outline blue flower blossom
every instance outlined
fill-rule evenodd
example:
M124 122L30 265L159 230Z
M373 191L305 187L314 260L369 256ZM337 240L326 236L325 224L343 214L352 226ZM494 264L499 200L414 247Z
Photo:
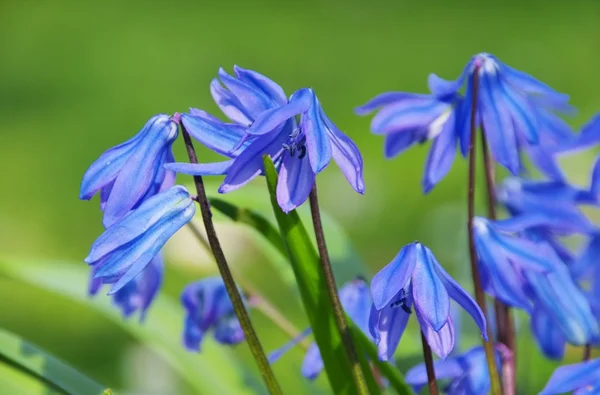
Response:
M370 336L368 327L369 323L369 314L372 303L372 299L370 293L368 285L364 279L360 278L356 278L342 286L339 291L340 301L345 311L359 329L369 336ZM305 355L302 365L301 371L303 376L310 380L315 380L323 369L324 365L319 349L316 343L312 343L309 347ZM270 354L269 359L270 363L276 362L279 358L309 335L312 331L308 328L292 340Z
M422 182L424 193L428 193L449 172L455 157L458 136L456 132L456 117L455 110L460 104L462 99L456 91L442 96L396 92L387 92L377 96L364 105L357 108L355 112L361 116L380 108L371 123L371 129L373 133L385 136L384 151L386 158L393 158L414 144L422 144L429 140L433 141L426 163L424 176Z
M481 331L483 338L487 340L485 319L479 307L467 292L456 283L437 261L430 250L416 241L404 247L392 261L374 276L371 286L373 301L369 323L369 327L377 345L380 360L387 360L392 357L408 322L413 306L422 331L433 351L443 359L452 351L454 344L454 328L450 313L450 299L456 301L473 319Z
M549 381L539 395L557 395L572 391L574 395L597 394L600 390L600 359L596 359L589 361L561 366L554 371Z
M464 353L442 360L438 360L434 361L434 368L437 380L449 380L449 384L443 392L449 395L477 395L488 394L491 388L485 352L482 346L477 346ZM413 387L414 393L419 393L424 386L428 383L426 368L424 364L419 364L408 371L405 376L406 383ZM500 368L503 358L507 356L510 352L506 347L501 344L497 344L495 352L498 367Z
M551 316L541 307L534 305L530 322L532 334L543 354L550 359L559 360L563 359L566 344L566 340L558 326L554 322Z
M103 223L106 228L111 226L131 210L137 207L146 199L174 185L175 174L171 171L165 169L163 165L174 161L171 146L177 135L177 123L166 114L159 114L150 119L138 134L129 140L103 153L90 167L86 172L81 183L80 199L90 200L98 191L100 194L101 208L104 212Z
M147 267L122 288L112 295L112 299L114 304L119 307L124 317L127 318L137 311L140 311L140 322L144 320L147 312L150 306L158 293L161 286L164 273L163 259L159 252L150 262ZM102 284L102 279L94 277L96 271L92 269L89 290L89 294L93 296L98 292Z
M192 218L195 212L195 205L186 189L181 186L174 186L165 191L146 199L136 208L108 229L95 241L85 262L92 266L95 279L101 279L103 283L109 283L113 285L108 295L115 294L141 273L158 253L168 239Z
M216 341L222 344L233 345L244 341L244 333L236 316L223 282L220 277L209 277L190 284L185 288L181 295L181 302L186 312L183 337L183 344L189 351L199 351L201 343L207 331L212 330Z

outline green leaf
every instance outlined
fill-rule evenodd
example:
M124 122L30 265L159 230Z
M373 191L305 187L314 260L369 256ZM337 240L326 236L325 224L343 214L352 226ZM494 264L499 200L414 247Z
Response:
M100 295L92 299L87 296L88 271L85 265L60 262L10 262L0 259L0 274L23 282L54 294L60 295L89 307L120 326L134 337L157 353L194 387L197 393L254 394L253 390L248 387L242 369L237 369L239 363L228 349L220 346L210 339L205 339L201 354L186 351L180 343L183 325L183 310L176 301L164 295L160 295L154 302L151 310L142 325L135 320L124 320L119 311L111 303L111 299Z
M87 395L88 394L102 394L106 387L101 385L39 348L35 346L13 333L0 329L0 360L4 363L9 365L33 379L43 383L45 387L58 393ZM18 383L16 380L13 385Z

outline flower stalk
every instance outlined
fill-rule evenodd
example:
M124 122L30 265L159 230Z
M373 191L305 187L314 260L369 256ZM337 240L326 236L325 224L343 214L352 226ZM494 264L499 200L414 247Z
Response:
M473 73L473 91L471 105L470 134L469 146L468 185L468 222L467 220L469 251L471 270L475 293L475 297L478 304L487 319L487 312L485 300L485 296L477 263L477 253L475 247L473 227L473 219L475 215L475 207L474 200L475 196L476 166L476 134L477 102L479 79L479 71L477 66ZM483 340L483 344L490 376L492 395L502 395L502 390L497 368L494 350L492 342ZM488 338L491 339L491 332L488 325Z
M234 280L217 236L212 219L212 214L205 190L204 184L201 176L194 176L194 181L197 192L197 201L200 207L209 245L231 301L236 315L244 332L248 344L263 379L270 393L275 395L283 394L276 379L248 315L241 296ZM198 163L197 156L190 136L182 123L180 123L182 133L190 163L194 164Z
M309 197L311 213L320 259L321 267L327 287L328 296L333 309L335 321L341 335L342 343L351 367L352 379L359 394L369 394L367 384L362 370L345 315L343 308L340 301L330 260L326 244L320 213L318 199L316 182L315 182L310 193Z
M422 331L421 336L425 365L427 374L428 384L429 391L430 395L438 395L439 391L437 386L435 372L433 362L432 351Z

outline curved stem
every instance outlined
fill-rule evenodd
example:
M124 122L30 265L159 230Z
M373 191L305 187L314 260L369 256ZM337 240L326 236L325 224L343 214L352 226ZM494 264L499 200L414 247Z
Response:
M508 347L511 352L512 357L510 361L503 361L502 370L504 393L506 395L514 395L516 391L516 382L515 378L516 366L516 343L514 327L510 308L497 298L494 301L498 339L498 341ZM488 210L488 217L493 220L497 220L496 205L494 163L489 153L486 135L482 126L481 130L483 159L486 179Z
M194 176L194 180L197 193L197 200L200 207L209 245L222 278L227 292L232 303L234 310L242 328L247 342L263 379L268 389L271 394L282 394L281 390L250 320L239 291L235 283L219 241L212 220L212 215L206 194L203 182L202 177L198 176ZM196 153L191 139L183 124L180 124L182 133L190 163L194 164L198 163Z
M481 282L477 261L477 255L475 247L473 229L472 225L473 221L475 208L474 201L476 165L476 128L477 101L479 78L479 69L476 67L473 73L470 129L468 179L468 222L467 220L469 252L472 277L474 285L476 300L487 321L487 311L484 291ZM495 354L492 342L491 331L488 325L487 332L489 341L483 341L483 346L485 351L491 383L492 395L502 395L501 385L496 364Z
M353 381L359 394L369 394L368 389L364 375L362 371L358 357L349 328L342 305L340 301L328 252L321 220L318 199L316 182L315 182L309 195L311 214L319 253L322 272L324 276L327 287L328 295L333 309L335 321L341 335L342 343L349 361L351 368Z
M424 357L427 374L428 382L428 386L430 395L438 395L439 391L437 386L435 373L433 363L432 351L422 331L421 333L421 337Z

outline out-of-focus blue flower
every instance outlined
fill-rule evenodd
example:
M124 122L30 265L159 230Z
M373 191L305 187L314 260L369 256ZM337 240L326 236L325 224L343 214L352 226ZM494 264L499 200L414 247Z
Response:
M516 177L509 177L502 182L497 191L498 199L514 217L496 222L498 227L507 231L520 231L532 228L541 228L559 234L584 233L594 232L596 228L579 209L578 205L591 205L597 202L596 198L589 191L576 188L566 183L555 181L539 181L527 180Z
M437 261L431 251L420 243L416 242L404 247L392 261L374 276L371 286L373 301L369 323L369 328L376 342L380 360L387 360L393 356L411 314L413 303L421 329L433 351L443 359L452 351L454 344L454 329L450 313L450 299L456 301L474 320L481 331L483 337L487 340L485 317L471 296L455 282Z
M113 284L109 295L115 294L143 271L157 254L169 238L191 219L195 212L195 205L186 189L181 186L174 186L165 191L146 199L136 208L104 232L92 245L89 255L85 258L85 262L92 266L95 279L101 279L102 283Z
M456 91L442 96L399 92L388 92L379 95L354 111L361 116L380 108L371 123L371 129L373 133L385 136L384 153L387 158L391 158L399 154L414 144L422 144L429 140L433 141L426 163L425 172L422 182L424 193L429 192L449 171L454 160L458 136L456 132L456 117L455 110L460 104L462 99Z
M182 116L182 122L193 131L191 135L211 148L231 159L213 164L169 164L165 168L181 173L195 175L227 175L219 190L222 194L238 189L263 172L263 155L269 155L279 168L277 199L282 210L288 212L305 202L315 181L315 176L325 168L333 157L352 187L359 193L364 193L363 162L360 152L354 142L339 130L326 115L312 89L299 89L285 102L279 94L284 92L270 84L272 93L277 92L276 99L267 100L263 97L269 90L263 88L261 96L257 94L259 88L232 82L236 78L230 77L228 86L223 74L221 80L235 95L240 103L227 105L230 118L241 125L239 114L244 113L249 122L243 131L236 125L219 124L211 117L197 110L195 115ZM243 105L242 98L246 96L255 98L250 102L261 104L252 107L253 111L238 111L231 113L231 108L248 110L249 105ZM230 96L226 103L234 103ZM300 123L296 123L296 116L300 116ZM263 82L268 80L263 76ZM237 139L237 144L231 144Z
M485 352L482 346L476 346L466 352L444 360L438 360L434 361L434 368L437 380L450 380L448 387L443 391L449 395L479 395L488 394L491 388ZM419 393L424 385L428 383L426 368L424 364L419 364L408 371L405 376L406 383L411 385L416 393ZM495 353L497 361L497 365L500 369L503 355L511 352L501 344L497 344Z
M496 227L496 223L491 222L485 218L475 217L473 221L473 228L475 244L483 287L489 293L508 305L521 308L527 311L531 311L531 303L526 292L524 272L528 271L537 274L550 272L563 265L553 248L549 244L542 241L535 242L519 235L503 232Z
M131 139L105 152L92 164L83 177L80 190L80 199L88 200L99 191L100 195L101 208L104 212L103 223L106 228L111 226L131 210L137 207L146 199L174 185L175 174L171 171L165 169L163 165L174 161L171 146L177 135L177 123L166 114L160 114L151 118L142 129Z
M565 365L556 369L546 385L539 395L556 395L571 392L575 395L596 394L600 393L600 359L588 361L575 364Z
M185 288L181 295L181 302L186 312L185 324L183 336L183 344L189 351L199 351L201 343L206 332L212 329L214 333L214 337L219 343L229 345L238 344L244 340L244 333L236 316L222 279L218 277L208 277L190 284Z
M119 307L124 317L127 318L137 311L140 310L140 322L143 321L150 306L157 294L161 286L164 273L163 259L159 252L150 262L147 267L122 288L111 296L114 304ZM90 282L89 295L96 295L102 284L102 279L98 278L94 278L94 269L92 269Z
M572 108L568 104L569 96L557 92L545 84L525 73L508 66L489 53L480 53L471 59L458 79L454 81L447 81L431 73L429 79L430 90L441 97L458 91L466 80L465 97L457 111L457 124L462 154L467 155L470 138L471 105L473 94L473 75L477 70L479 79L477 99L477 125L483 128L495 160L516 175L522 172L520 153L522 147L536 147L545 148L549 142L559 143L571 138L571 130L566 124L551 111L571 112ZM553 157L547 156L534 162L552 161ZM547 155L540 150L537 155ZM541 170L547 170L547 166L542 166ZM555 169L547 175L552 176Z
M368 285L364 279L360 278L356 278L342 286L339 291L340 301L345 311L352 320L365 334L370 335L368 330L369 316L372 301ZM306 353L303 361L301 370L304 377L311 380L316 379L322 370L324 366L319 349L316 343L312 343ZM289 350L300 342L311 333L310 327L295 338L270 354L269 358L270 364L276 361Z

